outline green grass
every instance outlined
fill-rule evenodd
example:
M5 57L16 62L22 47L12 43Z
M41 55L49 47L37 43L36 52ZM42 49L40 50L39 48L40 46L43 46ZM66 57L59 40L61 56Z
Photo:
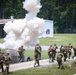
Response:
M27 57L31 57L32 61L34 58L34 50L26 50L25 53L26 58ZM47 59L48 57L47 51L43 50L42 53L41 59L42 58L43 59Z
M0 43L3 43L4 42L3 39L0 39Z
M39 38L41 46L42 45L50 46L48 45L53 44L57 44L57 46L65 45L69 45L67 44L70 43L75 46L76 46L76 34L54 34L54 37L50 38Z
M76 69L73 68L68 66L68 65L63 66L66 68L64 69L60 70L62 69L57 69L57 65L52 65L54 66L41 67L33 68L22 70L17 71L13 72L12 72L8 75L71 75L76 74Z
M34 50L26 50L25 53L25 57L30 57L33 61L34 59ZM49 58L48 53L48 51L46 50L42 50L41 57L41 59L48 59ZM71 57L75 55L74 54L73 51ZM57 54L56 55L57 57Z

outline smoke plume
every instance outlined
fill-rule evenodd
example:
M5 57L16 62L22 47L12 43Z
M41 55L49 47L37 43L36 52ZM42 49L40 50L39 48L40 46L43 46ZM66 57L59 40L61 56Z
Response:
M37 17L37 13L39 13L41 7L42 7L40 3L40 0L25 0L23 3L23 8L28 11L28 12L25 17L24 19L14 19L14 21L13 22L9 21L5 24L4 29L4 30L7 34L5 38L4 39L4 43L0 45L0 47L6 49L4 48L16 49L22 45L27 49L29 46L33 46L37 44L38 43L39 43L38 37L44 32L43 25L45 21L43 20L45 19L39 18Z

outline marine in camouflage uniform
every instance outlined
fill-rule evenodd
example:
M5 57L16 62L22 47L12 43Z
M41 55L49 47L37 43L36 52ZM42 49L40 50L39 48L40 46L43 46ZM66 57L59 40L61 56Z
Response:
M53 50L52 46L51 44L48 50L49 62L50 64L51 61L54 62Z
M6 67L4 73L5 71L8 75L9 73L9 65L11 60L9 56L9 53L6 53L5 57L4 55L4 63Z
M67 46L65 45L64 47L63 44L61 48L60 48L63 53L64 59L65 62L67 58Z
M37 63L37 66L40 66L39 61L39 46L37 45L35 46L34 57L35 61L34 66L35 67Z
M58 67L60 69L62 69L63 68L62 61L63 54L62 53L58 53L57 57Z
M64 46L62 44L60 48L60 53L63 53L62 47Z
M3 69L4 64L3 66L4 58L4 52L0 52L0 67L2 71L3 73L4 71L4 67Z
M74 55L73 57L76 57L76 46L73 47Z
M24 54L25 48L24 50L23 46L22 46L18 48L19 56L19 62L24 62Z
M53 58L55 61L57 51L55 50L59 48L57 47L55 43L53 46L53 54L54 58Z
M38 47L39 59L40 61L41 59L41 53L42 49L40 45L39 44L35 45Z
M67 49L68 55L69 60L70 59L72 52L73 45L72 47L71 43L70 42Z

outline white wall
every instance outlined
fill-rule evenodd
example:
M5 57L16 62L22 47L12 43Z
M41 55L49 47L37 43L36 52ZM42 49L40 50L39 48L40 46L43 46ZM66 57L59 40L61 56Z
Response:
M45 37L43 38L49 37L53 37L53 21L51 20L45 20L44 26L45 32L39 37Z

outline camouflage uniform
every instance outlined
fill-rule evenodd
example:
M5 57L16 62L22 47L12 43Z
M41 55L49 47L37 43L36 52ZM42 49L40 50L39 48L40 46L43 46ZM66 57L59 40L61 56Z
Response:
M65 62L67 58L67 46L63 46L63 44L60 49L63 53L64 59Z
M61 70L63 66L62 65L62 60L63 54L62 53L58 53L57 57L58 67L59 68L61 68Z
M62 44L60 48L60 53L63 53L62 47L64 46Z
M37 63L39 67L40 64L39 63L39 46L36 45L35 47L34 56L35 61L34 66L34 68Z
M76 47L73 47L74 54L74 58L76 55Z
M38 44L37 44L39 56L39 60L41 60L41 51L42 49L40 45Z
M0 66L2 70L3 73L4 71L3 65L4 59L4 52L3 52L1 53L0 54Z
M56 55L57 51L55 50L59 48L55 45L57 44L54 44L53 49L53 54L54 58L53 59L55 60Z
M20 46L18 50L19 54L19 62L22 61L20 62L24 62L24 54L25 48L24 50L22 45L21 48Z
M69 60L72 53L72 50L73 46L72 48L71 44L70 42L67 49L68 52L68 56Z
M48 50L49 62L50 63L52 59L52 62L54 62L53 50L52 46L51 44Z
M6 53L5 57L4 55L4 63L6 67L4 73L5 71L8 75L9 71L9 65L11 60L9 56L9 53Z

